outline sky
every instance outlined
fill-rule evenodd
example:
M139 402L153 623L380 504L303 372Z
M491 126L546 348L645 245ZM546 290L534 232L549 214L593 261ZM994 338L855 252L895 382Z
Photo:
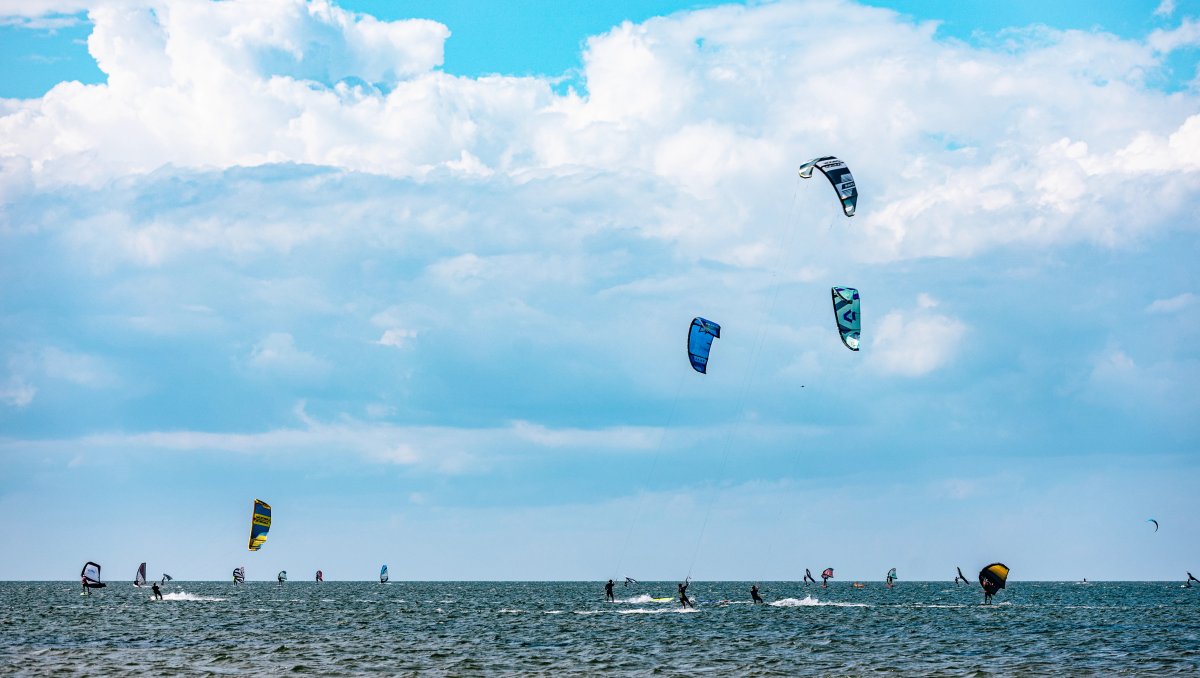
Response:
M1200 569L1200 278L1200 2L973 3L876 1L517 3L252 0L0 0L0 579L73 579L85 560L101 562L109 579L132 578L138 563L185 580L224 580L239 565L251 580L324 571L328 580L371 580L385 562L394 580L516 580L693 579L792 580L832 565L841 579L945 579L1002 560L1015 580L1179 579ZM798 178L799 164L825 154L846 160L860 189L857 215L846 219L828 182ZM837 336L828 289L852 285L862 293L862 351L848 352ZM690 369L684 339L695 315L721 323L707 375ZM261 552L246 551L253 499L272 504L275 523Z

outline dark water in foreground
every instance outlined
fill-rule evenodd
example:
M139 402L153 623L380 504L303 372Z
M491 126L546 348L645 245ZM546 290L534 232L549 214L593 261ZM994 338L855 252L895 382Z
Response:
M677 603L652 602L649 597L673 594L673 582L618 588L618 603L605 604L600 583L286 583L172 583L163 602L149 602L149 592L121 582L85 598L76 583L0 583L0 673L7 675L72 674L226 674L301 673L347 675L367 673L457 675L499 674L860 675L883 672L910 675L1029 675L1200 674L1200 588L1181 589L1179 583L1014 583L985 608L978 586L905 582L890 591L877 582L859 591L842 582L827 589L785 583L762 584L768 607L747 604L749 583L694 582L689 592L700 601L696 612L681 612Z

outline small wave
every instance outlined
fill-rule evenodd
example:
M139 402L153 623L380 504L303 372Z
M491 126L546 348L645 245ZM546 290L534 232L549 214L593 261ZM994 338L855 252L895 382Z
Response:
M618 614L652 614L675 613L694 613L700 611L695 608L688 608L681 607L677 608L657 608L653 609L641 608L637 608L626 610L620 610Z
M787 598L772 602L767 605L778 607L795 607L818 606L853 607L870 607L870 605L863 603L829 602L822 602L810 595L803 599Z
M543 612L545 613L543 614L551 614L555 615L559 614L563 614L563 610L548 610Z
M525 612L519 609L511 609L503 608L498 610L498 613L504 613L517 614Z
M633 597L622 599L618 599L614 602L622 604L636 604L659 603L664 603L675 602L675 597L663 597L655 598L648 594L642 594Z
M222 602L228 600L224 598L198 595L181 591L179 592L169 592L163 594L163 601L188 601L211 602Z

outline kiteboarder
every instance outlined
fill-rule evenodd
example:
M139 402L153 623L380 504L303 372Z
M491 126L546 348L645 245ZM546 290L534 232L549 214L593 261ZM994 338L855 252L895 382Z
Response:
M686 608L690 607L694 608L694 606L686 594L687 589L691 581L685 580L685 582L678 584L678 593L680 602L682 607Z
M764 603L763 599L760 597L758 588L757 584L753 584L750 590L754 604L760 604Z
M156 600L164 600L158 583L152 583L152 591Z
M614 586L614 583L612 579L609 579L605 586L605 594L606 602L615 602L615 598L613 590Z

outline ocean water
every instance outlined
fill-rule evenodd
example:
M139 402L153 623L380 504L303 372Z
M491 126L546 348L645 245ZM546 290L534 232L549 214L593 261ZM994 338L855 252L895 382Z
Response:
M841 581L825 589L788 582L759 584L767 606L749 604L748 582L694 582L689 590L698 608L684 612L676 602L653 602L652 597L674 595L672 581L617 588L617 603L604 603L601 582L377 582L276 583L171 582L161 603L150 601L150 592L120 581L85 598L76 583L60 582L0 582L0 673L6 675L192 674L250 674L609 675L858 675L875 674L979 676L998 675L1200 675L1200 588L1182 589L1179 582L1077 584L1014 582L986 607L979 587L937 582L901 582L891 591L875 581L858 590Z

